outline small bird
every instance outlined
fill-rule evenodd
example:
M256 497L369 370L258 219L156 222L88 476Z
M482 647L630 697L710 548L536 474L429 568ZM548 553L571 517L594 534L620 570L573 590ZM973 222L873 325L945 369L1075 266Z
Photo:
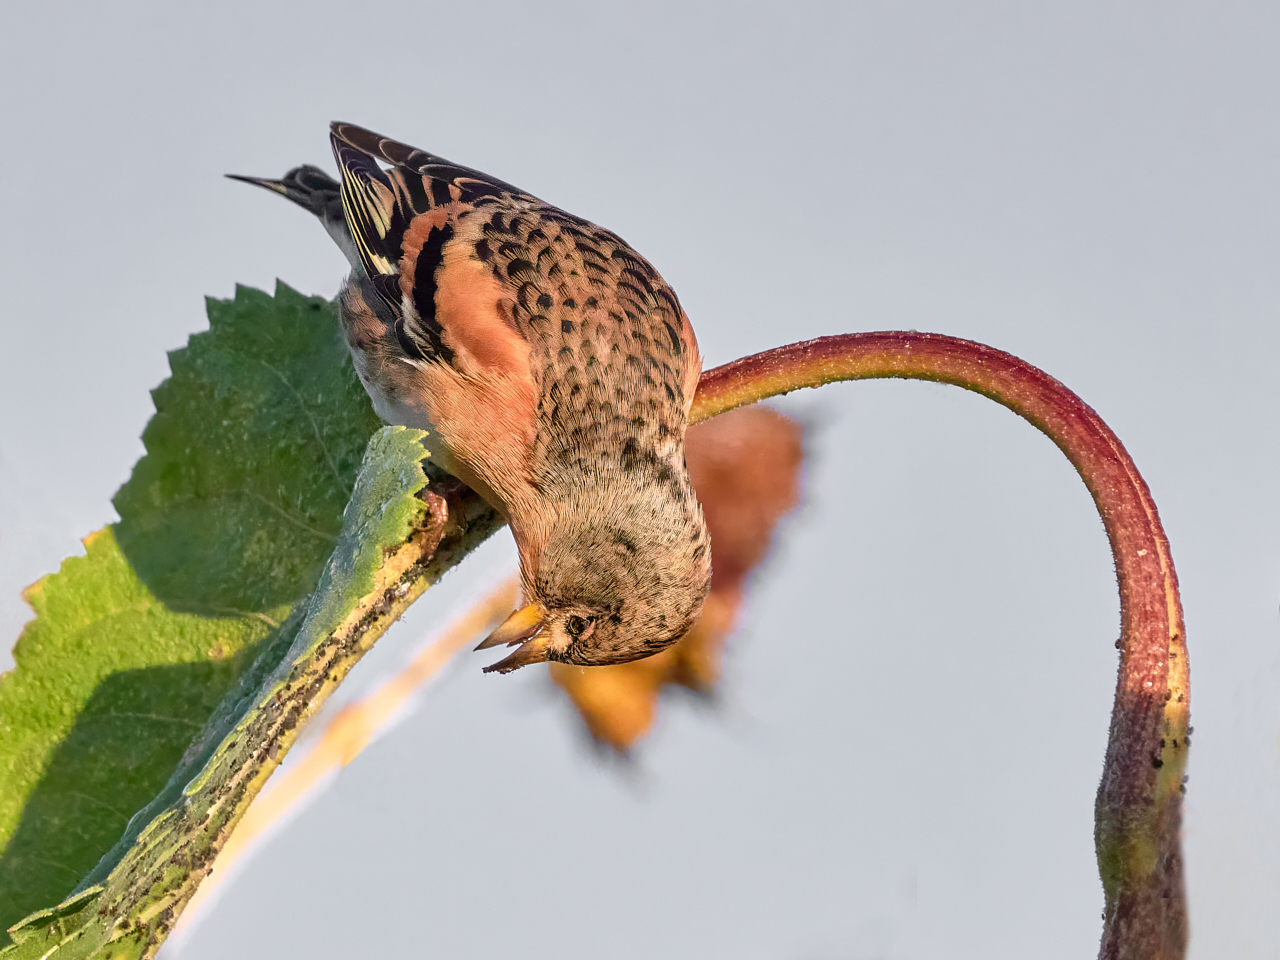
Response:
M708 591L711 561L709 535L684 462L684 431L702 366L696 338L677 297L651 264L614 233L566 212L502 181L347 123L333 123L330 135L342 182L311 166L296 167L279 180L232 176L277 192L315 214L347 257L352 270L340 293L340 317L357 372L382 420L428 431L424 442L436 462L482 495L510 524L519 552L523 605L478 647L520 646L486 671L503 672L546 660L582 665L618 664L654 654L682 637L696 621Z

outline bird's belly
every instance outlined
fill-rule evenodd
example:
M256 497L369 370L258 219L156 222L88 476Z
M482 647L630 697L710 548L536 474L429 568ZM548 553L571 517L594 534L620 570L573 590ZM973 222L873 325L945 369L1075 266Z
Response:
M449 468L454 458L433 422L422 396L403 391L392 392L385 388L378 379L367 372L368 358L363 356L354 356L356 370L378 416L386 423L418 429L428 433L423 442L434 461L443 468L453 473Z
M356 370L378 416L386 423L418 429L425 432L422 442L432 463L465 483L506 516L507 510L504 499L496 494L489 484L455 455L446 436L433 420L426 402L429 392L421 390L399 391L387 389L379 379L367 374L368 356L355 356L353 352Z

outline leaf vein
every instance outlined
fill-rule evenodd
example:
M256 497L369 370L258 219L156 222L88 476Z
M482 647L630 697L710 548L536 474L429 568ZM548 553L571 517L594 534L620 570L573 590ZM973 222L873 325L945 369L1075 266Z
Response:
M320 428L307 403L299 391L288 379L284 374L263 358L254 358L272 373L286 386L296 399L302 411L310 422L314 436L337 484L342 487L342 478L328 448L324 442Z

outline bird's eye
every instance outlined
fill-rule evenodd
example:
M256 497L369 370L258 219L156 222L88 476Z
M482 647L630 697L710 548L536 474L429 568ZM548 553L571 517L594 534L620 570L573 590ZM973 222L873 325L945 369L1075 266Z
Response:
M577 639L586 631L589 622L586 618L572 614L565 619L565 628L567 632L572 638Z

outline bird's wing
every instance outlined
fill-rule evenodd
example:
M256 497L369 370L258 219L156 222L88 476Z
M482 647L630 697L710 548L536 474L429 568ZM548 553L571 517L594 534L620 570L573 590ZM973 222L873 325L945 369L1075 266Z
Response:
M442 158L347 123L335 122L331 129L331 144L342 175L341 198L348 224L368 275L396 275L410 224L420 215L449 210L459 204L472 205L481 197L504 194L526 196L521 190L473 169L454 164ZM383 170L379 161L391 168Z
M491 310L479 314L476 305L491 300L491 272L477 260L469 264L456 261L445 270L446 248L462 228L460 222L479 206L498 199L540 203L534 197L505 182L351 124L333 123L330 138L341 173L341 198L347 226L362 267L377 295L400 316L395 328L402 349L412 359L457 362L459 350L472 362L469 373L509 365L523 346L507 342L521 336ZM456 309L440 310L442 298Z
M343 173L343 195L349 227L367 243L371 268L390 272L399 249L399 288L407 292L422 321L406 318L402 348L417 342L463 371L468 365L448 352L451 345L466 341L456 352L482 358L481 369L516 371L516 355L524 362L519 376L532 378L538 399L538 431L530 457L530 474L538 478L596 458L600 449L625 449L627 439L658 457L676 453L701 366L696 338L675 294L655 269L618 235L485 174L349 125L335 124L332 137ZM503 315L475 306L496 300L503 303Z

